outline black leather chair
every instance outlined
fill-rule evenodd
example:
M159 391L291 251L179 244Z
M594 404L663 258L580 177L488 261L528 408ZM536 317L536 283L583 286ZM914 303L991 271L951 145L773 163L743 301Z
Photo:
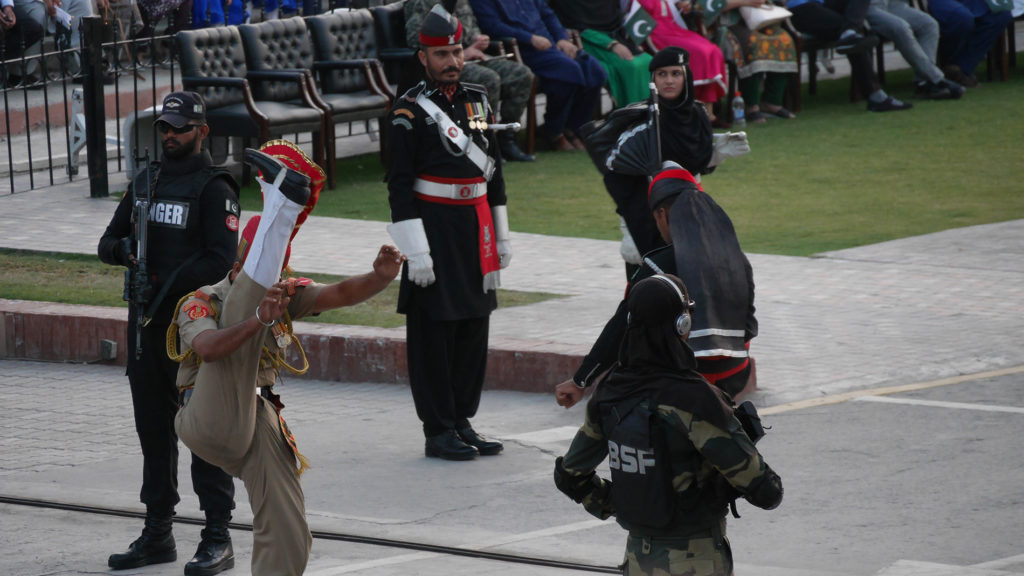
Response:
M393 93L400 96L422 79L422 68L416 56L417 49L406 45L405 16L405 0L394 1L371 9L374 22L377 44L377 57L383 64L388 78L394 83L391 87Z
M256 99L266 99L285 102L297 106L304 106L311 102L324 113L324 136L322 146L326 162L324 166L330 189L335 187L335 120L332 115L332 109L320 96L311 72L313 65L313 50L304 20L300 18L272 19L258 24L245 24L238 26L244 48L247 66L250 72L275 72L301 77L305 86L304 90L293 81L266 81L253 88Z
M214 137L230 136L243 138L247 147L250 140L255 139L261 144L283 134L313 133L314 161L324 166L325 113L311 100L305 75L282 71L266 70L257 71L248 69L241 36L237 28L232 26L183 31L175 35L179 50L183 85L186 90L193 90L203 94L207 104L207 121ZM273 86L264 86L263 82L273 82Z
M306 23L312 37L314 54L312 67L316 75L320 96L329 107L335 123L345 122L366 121L376 118L382 123L389 111L394 97L380 61L376 59L377 48L371 13L364 9L307 17ZM379 130L382 158L385 151L384 130Z

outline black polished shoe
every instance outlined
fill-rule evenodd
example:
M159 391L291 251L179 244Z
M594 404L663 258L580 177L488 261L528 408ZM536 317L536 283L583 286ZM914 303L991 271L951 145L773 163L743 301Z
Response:
M261 172L263 180L269 183L273 183L282 169L288 171L280 187L281 192L290 200L304 206L310 197L310 178L303 173L290 169L279 159L256 149L248 148L245 151L245 162L256 168Z
M448 430L435 436L427 437L425 444L425 454L429 457L436 457L448 460L462 461L475 459L478 454L478 450L474 447L462 441L454 430Z
M234 557L232 543L225 524L222 528L214 526L208 527L202 531L201 541L193 558L185 565L184 572L185 576L212 576L234 567Z
M535 161L535 156L527 154L520 149L516 144L514 132L508 131L502 131L499 136L499 146L502 158L508 161L527 162L531 162Z
M486 456L499 454L503 449L503 445L500 441L489 440L479 434L471 427L467 427L458 429L457 433L460 439L469 445L476 448L480 455Z
M146 524L140 537L131 543L127 551L123 553L113 554L108 558L108 566L115 570L121 570L135 568L155 564L172 562L176 560L176 547L171 529L172 521L172 516L161 516L147 515Z

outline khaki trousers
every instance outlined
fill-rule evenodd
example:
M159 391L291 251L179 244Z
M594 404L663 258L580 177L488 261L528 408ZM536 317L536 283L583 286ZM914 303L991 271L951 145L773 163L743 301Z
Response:
M229 356L220 360L201 364L191 397L176 415L175 427L179 436L192 452L242 480L247 490L254 519L253 554L251 571L254 576L298 576L304 571L310 552L312 540L306 520L303 494L297 471L295 456L284 438L276 409L256 392L258 361L266 334L264 329ZM231 326L251 317L266 291L243 271L236 278L224 302L219 321L221 327Z

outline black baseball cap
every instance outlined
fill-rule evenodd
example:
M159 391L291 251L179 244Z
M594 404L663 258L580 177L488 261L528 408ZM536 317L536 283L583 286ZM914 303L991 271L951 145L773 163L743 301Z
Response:
M203 97L199 93L188 91L180 91L168 94L163 100L162 111L155 123L165 122L177 128L181 128L187 125L202 125L206 123L205 113L206 107Z

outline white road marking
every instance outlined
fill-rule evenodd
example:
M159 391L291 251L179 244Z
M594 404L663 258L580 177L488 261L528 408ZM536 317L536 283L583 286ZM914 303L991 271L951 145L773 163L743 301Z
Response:
M894 394L974 381L983 379L1000 377L1024 372L1024 365L1009 368L975 373L926 382L849 392L767 407L758 409L759 414L768 415L815 407L838 404L864 396L873 396Z
M957 409L1024 414L1024 408L1017 407L940 401L906 398L875 396L864 396L853 399L857 401L926 406L953 409Z
M500 436L506 440L513 440L528 444L546 444L567 441L571 441L580 427L574 426L563 426L561 427L540 430L516 435Z
M1000 569L1006 567L1015 566L1019 564L1024 564L1024 554L1013 556L1006 558L994 560L977 564L971 566L972 568L993 569Z

